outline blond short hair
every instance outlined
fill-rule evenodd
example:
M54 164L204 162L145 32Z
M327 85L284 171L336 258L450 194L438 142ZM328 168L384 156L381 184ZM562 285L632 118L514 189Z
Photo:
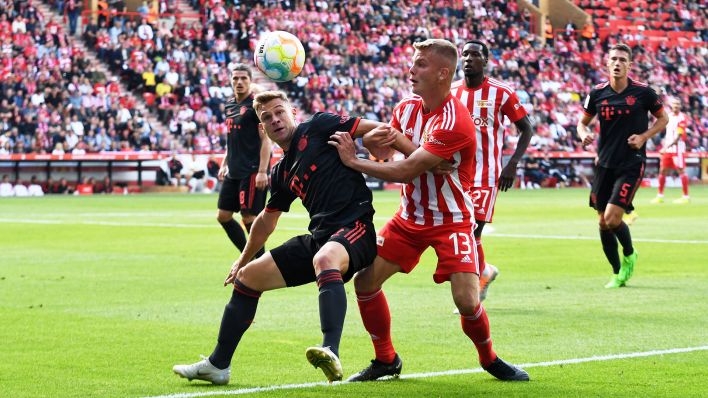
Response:
M257 115L259 114L261 108L266 104L271 101L275 99L280 99L286 103L289 103L287 96L284 92L275 90L274 90L260 92L254 96L253 107Z
M443 58L448 67L450 68L453 76L457 66L458 56L458 51L455 45L448 40L440 39L428 39L424 41L414 43L413 46L417 51L431 51Z

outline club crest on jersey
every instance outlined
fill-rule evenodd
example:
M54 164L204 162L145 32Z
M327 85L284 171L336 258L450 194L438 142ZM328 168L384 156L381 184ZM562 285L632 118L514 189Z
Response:
M383 246L384 244L385 238L382 236L376 236L376 242L377 246Z
M632 106L636 103L636 98L634 96L630 95L626 97L626 101L627 105Z
M481 108L491 108L493 105L493 101L487 100L477 100L476 102L475 100L476 107Z
M308 141L307 136L304 136L299 139L297 147L298 149L298 151L302 151L307 147L308 143Z
M350 118L351 117L347 115L343 115L339 117L341 118L340 119L339 123L342 124L346 123Z
M244 115L247 111L247 108L244 106L243 105L240 109L240 115Z

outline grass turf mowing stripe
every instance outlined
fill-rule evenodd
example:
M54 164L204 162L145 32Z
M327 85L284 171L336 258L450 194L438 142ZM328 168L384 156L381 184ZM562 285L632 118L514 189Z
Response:
M33 220L4 218L0 218L0 223L36 224L59 225L68 224L129 227L181 228L214 228L214 224L195 224L173 223L143 223L112 221L87 221L55 220ZM600 239L596 237L576 236L550 235L524 234L508 234L492 232L485 234L485 237L499 237L506 238L563 240L585 240L594 241ZM697 244L699 245L708 244L708 240L689 240L667 239L633 238L633 242L664 243L689 244ZM306 228L278 227L279 230L292 231L307 232Z
M604 361L661 355L683 353L708 350L708 346L690 347L619 354L615 354L560 360L520 364L518 366L524 368L542 367ZM324 382L317 382L297 384L291 384L249 388L233 390L217 391L194 393L180 393L165 395L146 397L144 398L185 398L228 395L241 395L268 391L298 389L313 387L328 386L332 387L349 383L345 381L332 383ZM456 375L478 373L484 372L483 368L475 368L473 369L465 369L409 374L402 374L399 378L406 379L414 379Z

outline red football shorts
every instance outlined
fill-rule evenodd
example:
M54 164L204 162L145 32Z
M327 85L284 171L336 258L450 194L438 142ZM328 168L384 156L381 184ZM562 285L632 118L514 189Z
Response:
M441 283L450 279L450 274L461 272L467 272L479 275L481 270L478 262L476 246L473 231L475 226L469 223L461 224L450 224L435 226L419 226L394 215L377 234L378 255L388 261L399 265L405 273L411 272L417 265L423 252L429 247L433 247L438 257L437 267L432 279L437 283Z
M498 191L497 187L474 187L470 189L469 194L473 202L475 220L491 224L494 211L495 204Z
M667 153L662 154L660 167L663 169L681 169L685 168L685 158L683 153Z

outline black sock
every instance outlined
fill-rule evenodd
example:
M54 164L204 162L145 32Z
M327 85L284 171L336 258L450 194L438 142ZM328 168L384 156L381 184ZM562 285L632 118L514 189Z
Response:
M323 335L322 347L329 347L334 354L339 356L338 349L341 338L347 306L347 300L341 273L337 270L326 270L317 275L317 283L319 287L319 307L321 327Z
M258 258L264 254L265 252L264 247L263 247L255 254L254 259L257 258ZM248 233L250 234L252 223L244 223L245 226Z
M216 368L223 369L229 367L236 348L242 336L250 326L255 316L257 306L261 292L255 291L243 285L239 280L234 281L234 289L231 299L225 307L219 332L217 344L212 354L210 355L209 360Z
M630 256L634 251L631 236L629 228L626 223L622 222L619 226L612 231L618 239L623 248L623 252L624 256Z
M243 230L239 224L233 219L221 224L225 231L226 231L227 235L234 245L242 252L246 244L246 236Z
M602 244L603 250L613 269L613 274L618 274L620 269L620 261L618 251L618 245L617 240L615 235L612 231L608 229L606 230L600 229L600 236Z

